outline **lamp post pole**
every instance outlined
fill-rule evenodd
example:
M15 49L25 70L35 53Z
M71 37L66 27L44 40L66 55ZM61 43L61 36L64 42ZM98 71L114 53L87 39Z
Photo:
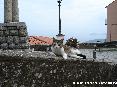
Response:
M57 1L59 5L58 4L59 8L59 32L57 36L56 34L57 38L59 38L61 40L65 39L64 38L64 36L61 32L61 17L60 13L61 1L63 0L59 0Z
M59 5L59 35L61 35L61 20L60 15L60 11L61 1L63 0L59 0L58 3L59 3L58 7Z

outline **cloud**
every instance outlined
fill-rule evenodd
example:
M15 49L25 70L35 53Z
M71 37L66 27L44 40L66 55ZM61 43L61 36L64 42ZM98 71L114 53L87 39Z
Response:
M104 35L105 37L106 33L90 33L91 36L97 36L100 35L98 36Z
M85 21L92 19L95 15L96 16L100 14L100 12L104 11L105 7L104 2L103 0L98 1L100 0L87 0L89 1L83 0L72 0L70 5L69 5L67 9L67 7L63 8L62 13L62 15L65 20L69 20L74 21L75 20L76 22L77 18L79 22L86 20Z

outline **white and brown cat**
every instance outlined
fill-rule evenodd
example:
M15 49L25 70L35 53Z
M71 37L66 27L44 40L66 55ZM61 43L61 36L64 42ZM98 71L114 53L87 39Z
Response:
M69 58L67 57L77 58L81 58L86 59L86 56L81 54L81 52L76 48L65 45L61 45L59 46L55 41L51 47L52 52L56 55L59 56L61 56L65 59Z

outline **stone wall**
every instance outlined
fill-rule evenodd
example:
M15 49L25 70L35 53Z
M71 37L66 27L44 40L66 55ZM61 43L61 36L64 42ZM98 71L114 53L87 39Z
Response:
M3 49L14 49L17 48L15 49L25 48L28 44L27 45L28 37L27 28L25 23L23 22L14 22L10 23L0 23L0 47Z
M109 62L115 64L117 64L117 48L100 48L100 52L97 48L96 53L96 60L98 61L102 61ZM93 53L94 49L78 49L80 50L82 54L86 55L87 59L91 60L90 59L92 60L93 58Z
M28 59L24 58L24 59L19 57L15 58L11 57L13 58L6 57L1 56L0 59L0 86L3 87L94 87L94 85L85 85L87 86L81 85L73 85L73 82L90 81L104 81L102 82L109 81L117 81L117 65L113 65L113 66L106 63L102 63L90 61L80 60L72 60L54 59L51 58L47 59L38 58L36 59L30 58ZM110 87L110 85L95 85L95 87Z
M33 47L35 51L43 51L52 50L49 48L52 48L48 45L30 45L30 48L33 49Z

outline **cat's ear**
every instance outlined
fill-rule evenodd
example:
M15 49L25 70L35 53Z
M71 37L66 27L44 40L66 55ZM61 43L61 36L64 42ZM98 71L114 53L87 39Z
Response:
M55 38L53 36L53 42L55 42Z
M53 36L53 41L55 39Z

